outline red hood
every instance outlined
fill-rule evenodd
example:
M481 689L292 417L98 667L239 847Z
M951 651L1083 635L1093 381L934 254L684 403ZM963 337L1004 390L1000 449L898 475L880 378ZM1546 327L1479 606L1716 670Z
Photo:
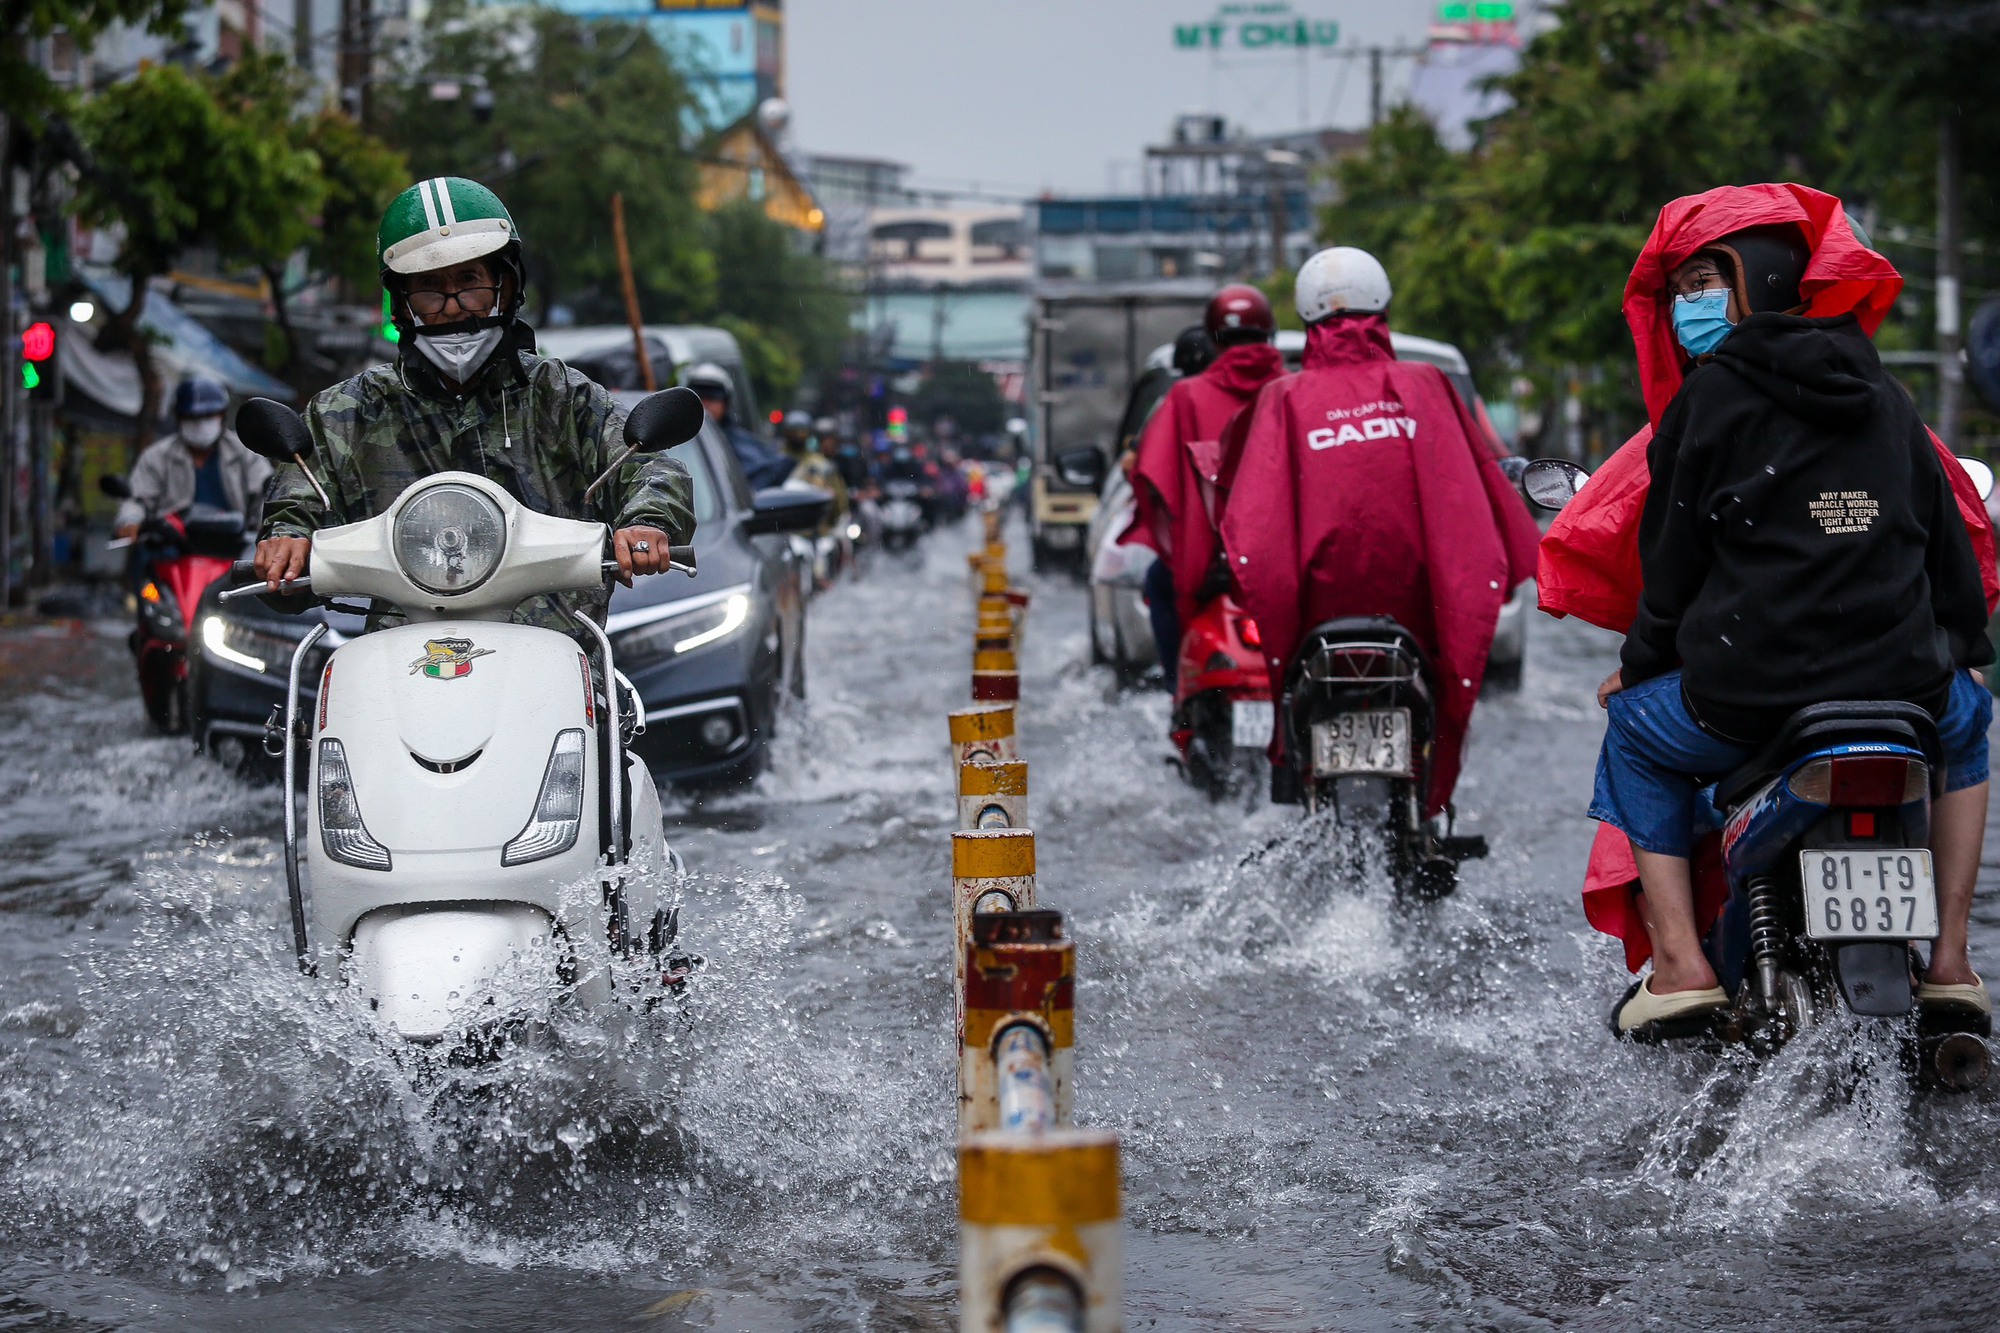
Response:
M1654 427L1681 384L1686 355L1673 334L1669 302L1665 291L1667 275L1701 248L1733 232L1754 226L1788 223L1799 225L1813 253L1800 286L1808 316L1831 317L1852 312L1872 337L1902 289L1903 279L1887 259L1862 245L1854 235L1839 198L1798 184L1767 184L1724 186L1672 201L1663 208L1626 284L1623 308L1636 345L1639 375L1650 419Z
M1265 384L1283 374L1282 355L1270 343L1229 347L1202 373L1175 383L1149 421L1138 445L1133 477L1134 517L1116 540L1150 546L1170 565L1181 625L1190 625L1197 606L1195 598L1216 552L1214 494L1224 430Z
M1307 370L1328 368L1368 361L1395 360L1387 318L1377 314L1334 317L1323 320L1309 327L1302 365Z

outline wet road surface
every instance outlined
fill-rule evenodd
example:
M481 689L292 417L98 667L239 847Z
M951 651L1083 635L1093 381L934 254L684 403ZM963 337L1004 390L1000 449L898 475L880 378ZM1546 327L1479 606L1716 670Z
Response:
M682 941L708 961L684 1009L567 1021L557 1043L420 1089L346 1001L292 971L275 850L278 799L146 734L119 629L8 633L0 651L0 1329L946 1329L956 1327L948 839L953 813L943 713L964 697L972 606L962 563L970 528L829 592L812 609L809 704L786 721L776 768L747 793L668 805L671 836L692 869ZM1044 904L1064 909L1079 945L1078 1119L1125 1135L1128 1327L1136 1329L1976 1328L1998 1321L2000 1089L1959 1098L1909 1089L1889 1037L1825 1029L1769 1060L1615 1047L1602 1022L1625 977L1616 944L1588 930L1575 893L1592 826L1582 818L1602 716L1589 699L1616 641L1584 626L1537 621L1523 692L1482 702L1458 804L1494 847L1453 901L1412 911L1394 906L1381 867L1291 811L1200 798L1165 766L1163 695L1120 692L1087 658L1081 589L1033 579L1021 717ZM1975 950L2000 967L2000 906L1989 866L1976 913Z

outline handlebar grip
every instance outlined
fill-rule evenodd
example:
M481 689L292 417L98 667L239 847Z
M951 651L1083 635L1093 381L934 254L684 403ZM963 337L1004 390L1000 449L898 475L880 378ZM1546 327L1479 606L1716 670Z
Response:
M222 603L249 596L268 595L286 596L301 593L312 593L311 577L300 577L283 584L277 594L271 594L267 584L257 583L225 591L218 594L217 601Z
M235 561L231 567L231 574L238 576L247 576L256 573L256 562L254 558L246 558Z

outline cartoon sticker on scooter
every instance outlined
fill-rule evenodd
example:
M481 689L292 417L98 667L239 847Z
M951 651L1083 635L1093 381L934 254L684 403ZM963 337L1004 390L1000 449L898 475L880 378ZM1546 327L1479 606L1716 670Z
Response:
M410 667L411 675L421 670L429 678L447 680L460 678L471 673L473 658L491 654L494 650L475 647L470 639L451 638L428 640L425 645L425 656L412 663Z

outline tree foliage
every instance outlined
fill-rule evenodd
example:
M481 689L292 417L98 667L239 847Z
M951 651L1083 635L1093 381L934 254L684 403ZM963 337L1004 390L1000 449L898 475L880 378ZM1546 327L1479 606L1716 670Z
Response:
M189 0L0 0L0 114L36 122L61 104L62 94L34 58L32 44L62 32L77 51L88 51L100 35L113 26L122 25L165 36L176 33L191 6Z

